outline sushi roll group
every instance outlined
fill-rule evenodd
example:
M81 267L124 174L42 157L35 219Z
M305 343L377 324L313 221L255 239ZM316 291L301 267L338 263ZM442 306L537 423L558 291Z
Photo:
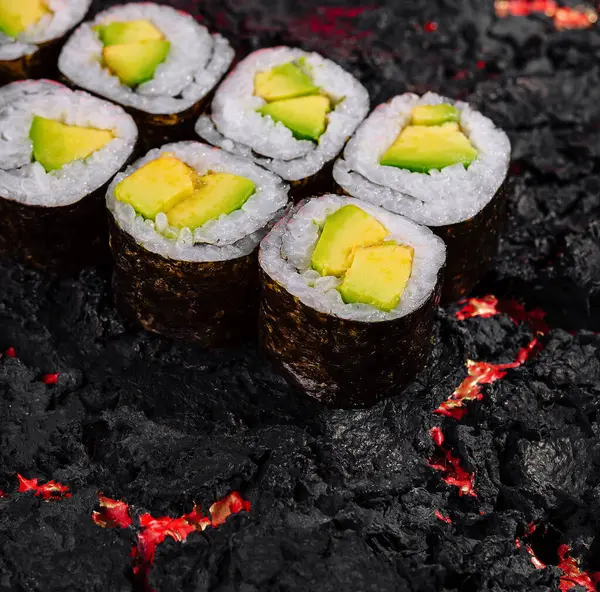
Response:
M68 41L59 58L59 71L71 84L111 100L125 107L134 115L144 135L145 147L156 147L168 141L191 139L192 132L191 118L196 119L213 88L227 71L235 55L228 41L220 35L211 33L191 16L173 8L150 3L133 3L113 7L96 15L93 21L82 23Z
M85 16L91 4L91 0L0 0L0 84L21 79L51 76L56 72L56 61L61 46L69 31L75 27Z
M286 46L255 51L239 63L219 87L212 102L210 115L201 116L196 125L196 132L209 143L251 159L277 174L291 184L293 197L304 197L331 189L331 166L346 142L366 115L370 106L367 90L350 74L333 62L317 54Z
M289 379L313 397L327 404L344 407L359 407L369 405L407 385L425 366L430 349L434 315L439 303L445 259L444 242L428 229L400 216L359 200L331 194L302 202L274 227L261 244L259 260L262 286L260 316L261 342L266 351Z
M468 293L489 269L496 250L506 211L506 202L503 192L503 185L507 175L510 156L510 143L505 133L494 126L493 122L462 102L456 102L432 93L419 96L409 93L396 97L375 109L360 127L345 149L343 158L337 161L333 173L337 183L348 194L407 217L430 227L445 240L448 247L448 259L443 299L450 301L456 300Z
M0 246L0 253L41 268L57 271L68 270L90 263L99 263L107 250L106 218L103 207L103 199L107 184L132 155L137 139L137 128L132 118L120 107L82 92L75 92L55 82L42 80L16 82L0 88Z
M165 145L151 151L114 179L105 198L110 215L110 243L114 261L113 287L117 304L121 310L148 330L168 336L200 343L206 346L219 346L245 339L256 330L258 286L257 247L271 222L280 216L287 203L287 187L280 178L251 162L198 142L184 142Z

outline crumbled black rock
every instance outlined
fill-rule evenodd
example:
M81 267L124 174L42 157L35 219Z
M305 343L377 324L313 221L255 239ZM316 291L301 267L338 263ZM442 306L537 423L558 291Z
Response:
M510 133L514 157L510 222L495 267L476 292L545 309L552 332L540 338L545 348L499 381L482 387L483 400L468 403L468 413L460 422L432 413L467 376L466 359L509 364L535 334L505 315L458 321L456 304L438 311L431 364L404 393L361 412L327 410L293 392L252 346L208 351L175 343L133 328L115 311L106 272L89 268L74 278L46 277L5 261L0 262L0 353L13 346L17 356L0 358L0 520L0 591L140 591L143 580L133 577L130 554L142 514L180 516L199 504L206 514L210 504L234 489L253 504L250 511L229 518L222 526L191 534L183 544L169 538L157 548L148 584L158 592L208 590L275 590L550 591L559 588L558 545L567 544L583 570L600 572L600 336L600 191L600 35L597 27L586 31L558 31L548 16L496 18L491 1L420 2L405 6L386 0L368 9L270 0L199 4L182 0L172 2L230 38L240 54L279 42L315 49L339 61L367 84L374 105L399 92L433 90L471 101ZM473 476L476 496L462 495L427 463L436 450L428 430L441 425L447 446ZM131 504L132 528L102 529L91 521L100 493ZM51 502L18 491L17 473L44 483L51 479L69 486L73 497ZM530 544L548 569L536 569L525 546L517 547L532 522L539 526ZM59 372L57 384L44 384L43 375ZM96 1L94 11L109 4Z

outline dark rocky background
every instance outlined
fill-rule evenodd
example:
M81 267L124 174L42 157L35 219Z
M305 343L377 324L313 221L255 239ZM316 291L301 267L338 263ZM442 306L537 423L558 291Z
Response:
M577 590L593 590L594 572L600 571L600 268L600 36L597 25L586 30L558 30L552 17L539 15L499 18L488 0L427 0L375 2L367 7L283 0L233 0L194 2L172 2L228 37L241 55L261 47L284 43L316 50L346 66L367 85L374 105L399 92L433 90L472 101L509 133L513 144L515 190L510 203L511 220L494 270L477 292L545 309L552 330L540 339L546 348L498 381L482 388L483 400L468 404L468 414L460 421L431 413L466 377L465 361L510 362L534 335L526 322L516 323L506 314L458 321L454 305L439 311L434 354L428 369L405 393L365 411L329 411L297 396L263 363L254 347L206 352L128 328L112 306L106 274L92 269L71 280L46 277L5 262L0 263L0 352L14 346L17 355L0 358L0 490L0 591L140 591L145 583L133 575L129 555L137 534L139 514L180 516L198 503L204 508L233 489L252 502L251 510L230 518L219 528L191 534L184 544L169 538L158 547L148 583L157 591L426 590L569 590L574 585L559 557L561 543L590 575ZM435 448L428 430L439 425L463 470L474 474L474 495L462 495L428 464ZM91 521L98 493L128 502L135 525L125 529L101 529ZM68 485L73 497L50 502L18 491L17 473L45 482L52 479ZM527 546L548 568L536 570ZM57 384L44 384L43 375L58 372Z

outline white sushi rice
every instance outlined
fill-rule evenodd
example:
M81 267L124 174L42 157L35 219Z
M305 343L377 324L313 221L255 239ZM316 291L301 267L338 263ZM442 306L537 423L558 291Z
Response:
M289 181L300 180L318 172L324 165L339 154L347 140L367 114L369 107L369 96L362 84L338 65L318 54L287 47L278 47L255 51L238 64L217 90L211 106L211 116L201 116L196 125L196 132L207 141L231 152L250 158ZM254 95L254 80L257 73L303 57L314 83L335 101L339 101L328 115L328 124L325 132L316 144L307 140L297 140L286 126L258 113L257 109L266 104L262 98Z
M430 93L421 96L409 93L395 97L387 103L378 106L361 125L346 146L343 158L336 161L333 174L336 182L350 194L354 196L429 226L440 226L464 221L478 213L493 197L506 177L510 159L510 142L505 133L496 127L491 120L471 108L468 104ZM403 129L409 124L412 110L419 105L434 105L443 103L453 104L460 112L460 126L479 154L466 170L462 164L452 165L439 171L433 170L428 173L419 173L380 164L381 158Z
M446 250L443 241L427 228L419 225L405 218L358 200L337 195L330 194L302 203L274 227L261 243L259 261L262 268L269 276L306 305L318 311L345 319L368 322L386 321L403 317L420 308L432 294L438 279L438 272L445 262ZM371 305L358 303L344 303L337 288L342 280L333 276L322 276L310 267L310 261L326 218L340 208L351 203L378 220L389 232L388 240L393 240L400 244L410 245L415 249L411 277L397 307L391 311L383 311Z
M246 255L253 251L266 233L269 223L280 214L287 203L288 187L279 177L251 162L198 142L180 142L165 145L158 149L154 149L116 176L109 187L106 198L107 205L121 229L130 234L136 241L150 251L171 259L186 261L216 261L232 259ZM154 222L138 214L131 205L117 200L114 192L117 184L142 166L163 155L170 153L191 167L201 176L211 171L239 175L253 181L256 186L255 192L238 210L209 221L193 231L188 228L178 229L168 226L166 213L158 213Z
M18 59L24 56L33 54L37 49L37 45L62 37L83 19L91 4L91 0L47 0L46 4L50 11L37 22L29 27L15 38L0 32L0 61L8 61ZM16 4L20 0L14 0Z
M29 205L56 206L68 205L78 201L103 185L123 166L133 151L137 138L137 128L132 118L120 107L80 91L73 91L58 83L45 80L12 83L0 89L0 197ZM84 160L76 160L57 170L46 172L41 164L33 161L33 147L29 135L32 121L35 115L67 124L113 131L115 138Z
M112 100L122 105L152 114L176 114L190 108L208 94L228 69L234 57L234 52L227 40L218 34L212 35L191 16L173 8L150 3L133 3L113 7L97 15L94 20L80 25L63 48L58 62L59 70L74 83L81 87ZM103 44L93 27L116 21L149 20L171 44L166 60L157 67L153 79L134 88L122 84L118 77L102 66L102 56Z

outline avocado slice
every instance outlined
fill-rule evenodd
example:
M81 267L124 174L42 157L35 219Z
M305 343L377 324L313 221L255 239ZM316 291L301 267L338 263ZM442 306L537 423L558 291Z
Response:
M114 134L108 130L101 130L64 124L54 120L34 116L30 130L29 136L32 142L34 159L42 165L46 171L56 170L75 160L84 159L114 139Z
M166 58L171 44L164 40L149 40L134 43L118 44L104 47L103 52L104 63L120 80L123 84L133 87L152 79L156 69Z
M137 21L113 22L106 25L100 25L93 27L103 44L107 46L153 40L159 40L163 39L162 33L149 20L135 20Z
M362 303L372 305L383 311L391 311L398 305L411 275L414 252L413 248L390 241L383 244L357 248L351 265L338 289L345 303Z
M292 62L290 62L274 67L267 71L259 72L255 77L254 86L256 95L261 97L268 102L304 96L318 93L319 89L313 83L310 77L298 66Z
M167 212L179 202L193 194L196 177L195 171L176 157L169 155L164 155L142 166L117 184L115 188L115 196L117 200L131 204L135 210L148 219L154 219L159 212Z
M411 116L411 124L415 126L430 126L441 125L450 122L459 122L460 118L460 111L452 105L448 104L440 104L438 105L423 105L415 107L412 111Z
M289 128L297 139L317 140L325 131L327 124L327 114L331 109L331 103L328 97L321 95L315 95L304 97L282 100L266 104L258 110L261 114L270 116L274 121L279 122Z
M433 169L440 170L453 164L462 163L466 168L477 156L477 151L456 123L447 123L437 126L409 126L403 129L396 140L384 154L380 161L381 165L392 166L415 172L426 173Z
M388 233L387 229L372 216L353 204L348 204L327 217L322 231L311 259L311 267L324 276L329 275L340 277L350 267L354 250L359 247L373 245L383 241Z
M46 14L50 12L46 4L43 0L0 0L0 31L11 37L15 37L40 20Z
M223 214L228 214L242 207L256 189L254 182L241 176L227 173L210 173L197 179L196 189L192 195L177 204L166 213L169 224L178 228L187 227L191 229L204 225L207 221L217 218Z

